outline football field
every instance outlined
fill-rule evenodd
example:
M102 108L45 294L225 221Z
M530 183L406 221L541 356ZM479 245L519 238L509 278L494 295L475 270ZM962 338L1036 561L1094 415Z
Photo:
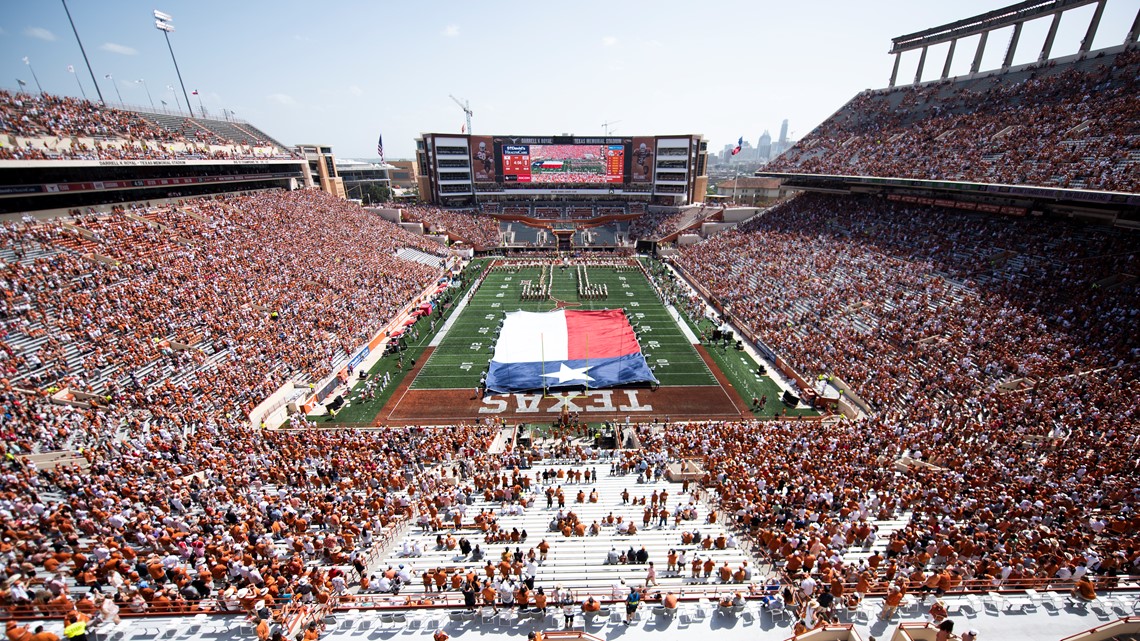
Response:
M455 421L486 417L540 421L564 411L577 412L589 420L672 418L728 419L751 415L744 402L686 326L685 330L659 300L643 273L632 260L627 267L586 266L589 284L606 284L608 297L589 299L578 298L577 267L547 266L551 297L541 300L523 299L526 285L537 286L542 278L541 266L519 267L505 264L490 270L477 290L453 313L411 371L375 419L377 423L425 423L431 421ZM493 355L497 329L505 313L517 310L540 312L562 308L591 310L624 308L640 336L640 347L661 386L642 385L602 390L581 389L575 391L477 395L476 388Z
M606 284L610 296L603 300L578 300L575 267L553 269L551 300L529 301L519 299L523 281L539 282L540 268L520 268L515 274L504 270L492 271L433 352L412 384L410 389L427 389L472 388L486 369L493 354L494 331L506 312L519 310L536 312L549 311L559 308L590 310L624 308L641 335L641 349L662 386L717 385L713 374L651 289L641 271L620 272L610 267L587 267L589 283Z

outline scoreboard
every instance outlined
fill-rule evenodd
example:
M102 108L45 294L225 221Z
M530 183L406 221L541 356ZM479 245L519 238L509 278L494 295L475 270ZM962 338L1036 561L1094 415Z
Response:
M540 189L547 185L554 186L604 189L616 185L654 182L658 138L653 136L624 137L610 136L525 136L488 135L468 137L473 183L524 183ZM667 139L671 149L689 147L693 136L675 136ZM674 150L669 155L678 155Z
M510 182L531 182L530 146L526 145L503 145L502 150L503 179Z
M622 183L624 180L625 158L625 145L606 145L605 160L606 183Z
M491 168L491 163L479 162L476 156L486 150L493 149L496 161L493 165L494 181L499 182L516 183L592 185L622 184L630 181L630 166L632 138L608 137L548 136L544 137L506 136L488 136L484 137L472 137L473 166ZM490 175L478 175L477 180L489 180Z

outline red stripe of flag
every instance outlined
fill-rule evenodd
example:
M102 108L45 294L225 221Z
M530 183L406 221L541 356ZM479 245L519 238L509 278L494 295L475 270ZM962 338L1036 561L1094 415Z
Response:
M632 328L621 310L566 310L565 315L568 340L567 344L568 360L574 360L610 358L639 353L640 349Z

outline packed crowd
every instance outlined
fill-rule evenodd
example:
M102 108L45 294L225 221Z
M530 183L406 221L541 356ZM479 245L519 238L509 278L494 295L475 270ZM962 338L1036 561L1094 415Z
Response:
M630 237L636 239L660 239L675 232L686 228L714 212L713 208L702 205L699 207L673 210L664 210L648 213L632 221L630 225Z
M436 429L262 431L249 429L244 414L288 377L317 379L440 275L426 266L392 257L403 246L439 253L439 247L321 192L269 192L0 228L0 366L0 466L0 607L23 605L42 615L81 613L96 622L130 612L186 611L203 604L273 620L284 602L323 603L404 581L398 569L368 577L373 545L414 520L437 529L479 491L503 502L503 510L525 509L525 454L487 455L494 430L465 425ZM1140 573L1137 467L1140 306L1136 281L1108 281L1137 271L1140 239L1061 222L999 218L856 197L804 195L746 226L682 250L677 263L725 304L732 318L807 375L839 375L872 405L872 415L858 421L673 425L639 432L643 450L627 453L624 466L659 471L668 459L701 458L714 514L734 523L757 555L780 561L792 603L814 622L834 605L869 594L936 593L970 582L1016 588L1038 578L1110 584L1117 573ZM535 587L426 573L417 578L461 590L466 603L505 591L538 605ZM910 520L889 538L886 554L845 561L846 552L870 548L879 537L873 520L905 516ZM98 395L86 408L53 405L19 387L48 391L64 386ZM16 455L69 448L83 451L80 463L43 470ZM479 514L487 542L526 536L496 530L494 519Z
M594 173L583 171L559 171L537 170L531 174L531 183L540 183L544 185L552 185L556 188L561 185L602 184L609 182L605 173Z
M1041 380L1129 362L1138 355L1132 337L1140 331L1136 287L1099 288L1097 281L1136 270L1138 238L1059 222L985 216L919 206L913 207L874 199L807 195L796 199L740 229L683 249L679 263L722 300L746 329L790 360L803 375L833 374L841 377L879 410L907 407L912 414L931 401L928 419L942 413L951 399L983 398L995 385L1021 379Z
M163 128L132 112L106 108L91 102L75 98L46 94L39 96L23 93L14 94L5 90L0 90L0 131L14 135L31 136L122 138L142 140L163 140L167 134Z
M920 211L875 199L803 195L746 227L683 250L678 263L728 306L730 317L810 377L836 374L872 404L870 417L829 426L810 424L680 426L671 428L650 445L674 456L706 457L707 480L726 515L751 534L758 549L787 563L789 573L811 574L825 586L838 576L848 583L897 584L902 592L971 580L1014 587L1031 577L1071 581L1086 573L1106 576L1140 571L1136 443L1140 436L1140 415L1133 397L1140 374L1140 301L1136 282L1101 287L1097 281L1136 270L1140 238L1054 221L1024 221L924 208ZM841 564L844 550L867 546L877 538L872 519L894 518L912 511L908 525L890 537L887 555L862 564ZM896 473L895 461L906 461L905 473Z
M221 419L184 432L168 421L86 450L87 471L67 466L41 472L19 459L6 458L2 477L4 521L3 565L0 569L0 608L19 607L42 616L60 616L75 610L93 618L92 625L117 618L120 612L161 614L205 609L242 612L267 620L281 619L281 607L290 603L326 603L358 587L377 543L399 531L416 510L427 510L428 500L450 485L447 467L459 459L475 458L490 444L490 428L458 425L444 429L324 430L264 431ZM44 492L62 493L67 501L50 501ZM104 412L108 417L122 413L114 407Z
M0 146L0 160L47 160L66 159L77 160L202 158L228 160L267 155L289 157L268 141L260 141L261 152L245 144L227 139L189 119L183 119L177 131L162 126L138 113L106 107L82 99L46 94L37 96L0 90L0 132L26 138L22 146ZM71 140L69 145L52 144L51 139ZM79 139L94 138L91 144ZM172 147L176 143L182 146L178 149ZM273 147L273 152L263 151Z
M465 211L454 211L428 206L417 205L402 207L403 220L423 223L426 231L434 233L444 231L456 235L477 249L490 249L500 245L500 233L498 220L491 216Z
M931 179L1055 186L1133 192L1140 190L1140 95L1137 89L1140 49L1059 66L1054 63L976 81L950 82L862 93L765 169L774 171Z
M48 391L64 388L98 395L102 404L143 408L181 424L201 423L214 416L248 411L289 378L311 382L326 376L331 363L370 339L392 316L440 275L435 269L393 256L403 246L439 254L442 248L320 191L270 192L223 199L190 201L172 209L81 216L72 220L4 226L0 249L7 255L0 280L4 309L0 354L4 369L4 385ZM46 426L36 421L17 421L14 431L30 444L39 441Z
M530 145L530 157L532 161L543 160L598 160L605 157L607 150L606 146L600 146L569 144L551 144L547 145Z

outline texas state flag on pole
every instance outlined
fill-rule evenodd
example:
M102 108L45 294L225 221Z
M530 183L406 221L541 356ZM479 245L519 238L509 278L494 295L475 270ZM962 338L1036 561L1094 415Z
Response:
M507 314L491 361L486 383L487 389L501 393L550 388L575 387L601 388L633 383L657 382L646 362L631 326L621 310L560 310L549 312L516 311Z
M738 140L737 145L731 150L731 155L736 155L741 152L743 143L742 135Z

